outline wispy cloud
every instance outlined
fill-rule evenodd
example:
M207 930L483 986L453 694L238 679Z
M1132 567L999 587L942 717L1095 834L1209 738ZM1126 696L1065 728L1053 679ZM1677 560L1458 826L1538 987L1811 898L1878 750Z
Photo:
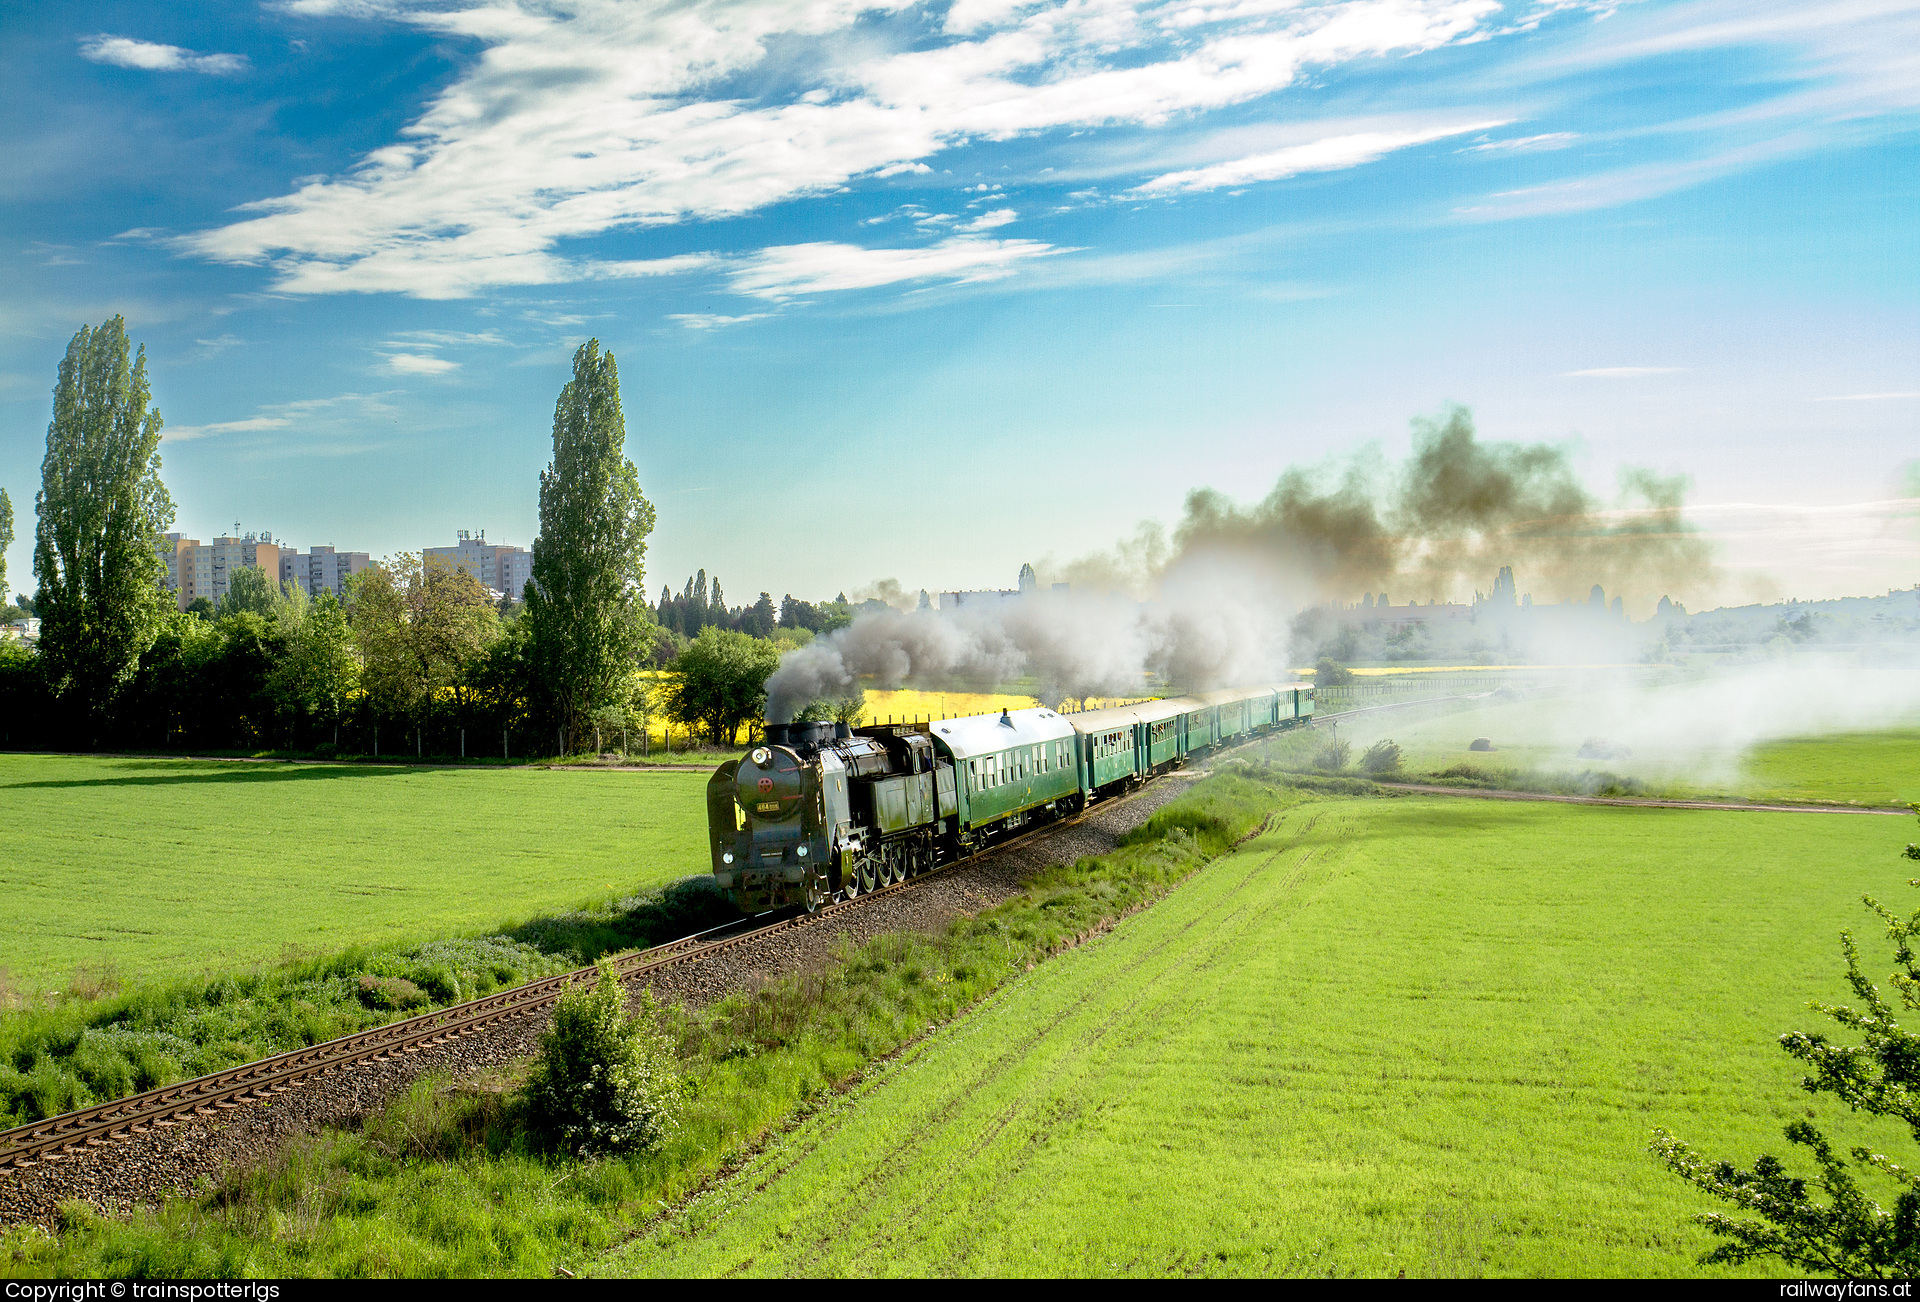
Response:
M1011 275L1019 262L1071 251L1033 240L996 240L970 236L956 236L927 247L870 249L842 243L821 242L766 248L736 266L729 280L736 293L772 300L784 300L806 294L866 289L906 282L929 281L968 283L999 279Z
M100 34L81 40L81 57L96 63L145 71L182 71L213 75L236 75L249 69L249 61L245 55L225 53L200 53L180 47L107 34Z
M387 368L395 374L428 376L444 374L459 368L460 363L452 360L425 354L393 353L385 355Z
M355 169L253 204L246 220L181 238L178 248L220 262L272 265L278 288L296 293L389 292L450 299L494 287L691 270L635 264L578 265L562 253L562 242L622 229L737 216L867 179L923 172L930 158L965 143L1123 124L1149 128L1267 96L1319 68L1434 49L1471 36L1500 9L1498 0L1343 0L1307 6L1244 0L1199 10L1178 0L1042 0L1031 5L969 0L951 9L945 37L889 50L879 34L835 41L874 15L907 11L914 0L698 0L675 6L578 0L562 9L530 0L393 0L383 3L296 0L293 12L385 17L482 44L485 52L392 143L367 155ZM824 53L791 97L741 98L733 89L782 34L801 38Z
M1812 400L1817 401L1830 402L1837 401L1870 401L1920 399L1920 391L1895 391L1887 392L1823 396Z
M208 339L196 339L195 343L199 346L201 356L208 358L216 356L230 348L246 344L245 340L230 333L224 333L214 338Z
M769 318L772 313L753 313L737 315L725 315L701 313L669 314L667 319L675 321L687 328L697 330L712 330Z
M177 443L230 435L295 430L336 430L343 426L363 425L374 420L391 421L395 411L385 400L392 392L366 394L354 392L321 399L304 399L259 407L253 415L236 420L164 427L162 437L164 442Z
M283 428L293 423L291 417L259 415L232 421L216 422L195 426L163 427L162 442L180 442L233 433L267 430Z
M1538 152L1566 148L1580 138L1579 132L1553 132L1483 142L1464 147L1463 152L1479 153L1512 152Z
M1625 366L1594 368L1566 372L1562 375L1570 378L1579 377L1588 378L1627 379L1658 375L1680 373L1689 368L1678 367Z
M1455 135L1485 130L1504 125L1503 121L1481 121L1399 132L1373 132L1336 136L1200 168L1167 173L1135 187L1133 194L1149 197L1198 192L1286 178L1304 173L1342 170L1378 160L1389 153Z
M1017 210L1005 208L986 212L968 222L962 224L956 229L973 232L997 228L1014 222L1018 217Z
M393 338L396 342L390 346L402 348L415 346L510 345L511 341L494 331L474 332L430 330L395 331Z

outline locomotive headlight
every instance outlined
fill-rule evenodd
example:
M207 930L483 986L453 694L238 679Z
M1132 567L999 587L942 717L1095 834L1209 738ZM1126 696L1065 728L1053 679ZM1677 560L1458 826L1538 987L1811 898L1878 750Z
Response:
M756 766L765 767L771 758L771 751L765 747L760 747L753 750L750 754L750 758Z
M730 852L724 852L722 858L724 864L732 864L734 861L734 855Z
M799 858L805 858L808 853L808 849L804 844L797 847L796 853Z

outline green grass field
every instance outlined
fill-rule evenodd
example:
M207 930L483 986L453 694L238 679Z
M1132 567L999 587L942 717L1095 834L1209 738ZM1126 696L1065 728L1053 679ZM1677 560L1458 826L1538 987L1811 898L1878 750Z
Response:
M1855 927L1869 957L1883 952L1857 897L1866 889L1911 907L1897 853L1911 829L1895 819L1843 815L1741 814L1409 799L1312 803L1283 814L1271 831L1105 937L1032 971L782 1137L746 1167L601 1264L605 1272L636 1275L1396 1275L1652 1276L1702 1274L1694 1259L1713 1241L1685 1218L1709 1204L1647 1156L1650 1129L1661 1124L1711 1154L1742 1159L1785 1148L1779 1128L1810 1105L1828 1122L1833 1110L1797 1090L1798 1070L1774 1043L1783 1029L1824 1025L1806 1001L1844 996L1836 933ZM1908 1152L1910 1139L1843 1121L1835 1136Z
M1339 724L1340 735L1353 744L1356 758L1371 742L1388 737L1402 745L1409 774L1440 771L1463 763L1488 771L1577 772L1600 769L1644 782L1652 794L1755 799L1776 802L1817 801L1893 806L1920 800L1920 726L1895 726L1879 731L1842 733L1764 741L1749 749L1721 745L1712 736L1678 729L1674 736L1635 736L1636 721L1610 715L1606 697L1535 699L1467 708L1439 705L1357 717ZM1587 738L1633 739L1632 754L1586 759L1577 753ZM1658 715L1663 697L1656 689L1637 707ZM1485 736L1498 748L1491 752L1471 752L1470 742Z
M315 954L354 944L426 939L488 928L661 884L706 869L704 773L419 769L389 766L269 764L0 755L0 808L5 810L5 852L0 858L0 969L24 989L57 989L75 969L110 970L122 979L154 979L251 965L294 950Z

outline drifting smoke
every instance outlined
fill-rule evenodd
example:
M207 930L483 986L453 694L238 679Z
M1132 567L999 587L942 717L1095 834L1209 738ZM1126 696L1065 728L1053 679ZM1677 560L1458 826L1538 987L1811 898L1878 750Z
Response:
M1044 593L995 606L964 607L954 612L888 610L860 616L852 624L785 656L768 684L767 718L783 723L814 699L851 696L862 678L885 688L963 680L986 685L1030 675L1039 679L1042 699L1053 705L1064 697L1142 692L1144 671L1156 658L1150 627L1137 603L1118 597Z
M1457 407L1414 423L1413 454L1396 472L1377 469L1378 456L1319 471L1288 469L1261 503L1244 509L1211 488L1193 491L1171 541L1151 523L1112 550L1053 570L1073 588L940 613L903 611L899 586L881 595L892 606L786 656L768 684L768 718L783 722L815 699L850 695L862 678L884 687L931 685L956 678L990 684L1028 675L1040 681L1042 699L1141 693L1149 673L1184 691L1285 680L1311 647L1298 644L1292 624L1303 607L1384 587L1414 598L1453 597L1459 585L1486 581L1504 564L1524 567L1530 581L1554 595L1582 594L1597 581L1648 600L1667 591L1695 595L1711 568L1708 547L1681 520L1684 481L1632 470L1623 476L1620 502L1611 510L1579 483L1563 447L1477 442L1469 412Z
M1372 468L1379 458L1355 459L1343 468L1317 472L1289 468L1261 504L1242 510L1212 488L1192 491L1174 541L1178 559L1249 553L1273 558L1310 582L1323 598L1350 600L1358 592L1384 589L1403 598L1449 600L1508 564L1525 573L1544 599L1583 596L1593 583L1643 594L1649 603L1663 593L1697 600L1712 582L1711 549L1681 520L1686 480L1637 469L1622 472L1619 500L1611 510L1578 481L1564 447L1478 442L1468 410L1453 406L1437 418L1414 419L1413 454L1396 473Z
M1454 749L1462 761L1547 771L1600 767L1634 777L1678 779L1700 786L1748 787L1744 757L1756 747L1773 741L1850 732L1875 732L1920 721L1920 668L1911 652L1882 647L1869 654L1799 651L1771 662L1720 669L1707 676L1655 685L1619 671L1581 671L1535 689L1547 695L1514 703L1495 702L1440 716L1362 716L1341 728L1360 748L1384 737ZM1468 753L1467 744L1476 735L1491 738L1497 750L1490 758ZM1602 753L1593 754L1590 742L1603 741Z

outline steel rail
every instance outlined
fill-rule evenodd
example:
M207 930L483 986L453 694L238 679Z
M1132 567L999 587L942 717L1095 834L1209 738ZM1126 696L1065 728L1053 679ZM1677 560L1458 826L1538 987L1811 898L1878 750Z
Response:
M198 1116L208 1116L271 1097L305 1081L417 1051L553 1005L571 985L596 978L597 965L547 977L483 997L135 1095L0 1131L0 1170L62 1160L76 1149L98 1147ZM610 960L622 980L705 958L748 941L803 927L1015 848L1037 836L1079 823L1141 793L1143 787L1098 801L1069 818L1053 820L904 881L824 905L812 913L795 913L735 935L706 939L768 916L760 914Z

